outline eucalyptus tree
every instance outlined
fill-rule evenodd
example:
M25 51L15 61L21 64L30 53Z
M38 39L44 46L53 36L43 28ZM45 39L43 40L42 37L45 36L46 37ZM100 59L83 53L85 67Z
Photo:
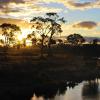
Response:
M41 55L43 55L43 51L44 43L45 38L49 37L48 40L48 46L49 50L48 48L50 54L50 52L52 38L56 33L57 36L58 33L62 33L61 23L65 23L64 17L60 18L58 14L56 13L46 13L44 17L32 17L34 18L30 21L33 22L32 28L35 28L36 33L38 33L41 37Z
M73 33L75 34L72 34L68 36L67 37L67 41L73 45L78 45L84 43L85 41L84 37L79 34Z
M94 45L98 45L97 44L99 40L97 39L93 39L92 43L93 42L92 44Z
M34 30L32 33L27 35L27 39L31 40L32 44L32 45L36 44L37 39L36 38Z
M0 44L4 44L4 40L2 39L0 39Z
M8 23L2 23L4 24L0 25L0 27L2 30L2 35L3 35L5 39L4 40L4 44L5 46L9 46L11 42L16 40L15 32L16 34L16 32L21 33L21 30L17 25Z
M53 35L57 34L56 35L59 33L61 34L63 31L61 27L62 23L65 23L66 22L64 18L65 17L61 17L61 19L57 13L46 13L48 22L52 23L51 24L50 31L50 35L48 45L49 49L51 45L51 42Z

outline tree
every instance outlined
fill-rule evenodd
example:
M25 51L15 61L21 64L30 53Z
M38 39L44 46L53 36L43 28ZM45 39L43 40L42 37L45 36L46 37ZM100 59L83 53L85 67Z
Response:
M51 40L51 44L56 44L56 40L52 39Z
M11 42L15 40L16 39L15 35L15 31L16 32L22 33L21 32L20 28L16 25L15 24L3 23L4 24L0 25L0 29L1 28L3 33L1 34L5 37L4 44L5 46L9 46Z
M46 13L47 17L47 21L51 23L50 29L50 31L51 29L48 43L49 51L48 53L51 54L51 50L49 49L51 49L52 39L53 35L56 34L60 33L60 35L63 31L61 27L61 23L65 23L66 22L63 16L61 19L57 13Z
M30 21L33 22L33 26L32 27L36 29L36 33L40 34L41 38L41 55L43 53L43 49L44 45L43 44L46 37L49 37L48 43L48 47L50 51L52 38L54 34L57 34L62 32L61 26L61 22L65 23L63 22L65 22L64 18L59 18L58 14L56 13L46 13L46 16L44 17L35 17Z
M26 47L26 38L23 38L22 41L23 46Z
M81 44L85 42L85 40L81 35L77 34L72 34L67 37L67 41L72 44L75 45Z
M35 28L36 29L35 32L36 33L40 35L41 37L41 57L43 57L43 52L44 44L43 46L44 40L47 34L45 28L46 30L46 24L45 26L46 22L45 18L39 17L35 17L30 21L33 22L32 28Z
M2 44L4 44L4 40L2 39L0 39L0 44L4 45Z
M93 39L93 45L97 45L98 41L98 39Z
M59 44L63 43L63 40L62 39L58 39Z
M36 38L34 30L32 33L27 35L27 39L31 40L32 41L32 45L36 44L37 39Z

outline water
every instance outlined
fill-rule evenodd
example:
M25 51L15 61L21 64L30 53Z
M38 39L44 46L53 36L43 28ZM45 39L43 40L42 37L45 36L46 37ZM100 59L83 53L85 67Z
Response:
M100 81L97 82L93 81L89 82L83 81L85 82L80 83L73 88L66 87L66 90L64 94L60 94L59 91L59 89L56 95L52 98L44 98L44 96L41 96L37 97L35 93L31 99L32 100L100 100Z
M83 59L81 60L79 64L73 63L72 65L68 66L69 65L65 66L65 65L60 67L48 66L48 64L43 63L39 63L42 65L40 66L34 66L33 68L33 65L27 67L25 62L25 66L23 67L20 66L20 69L23 71L19 71L19 66L14 66L17 71L11 70L13 71L6 70L0 73L0 100L100 100L100 80L98 81L84 81L87 80L93 80L97 78L100 78L100 68L97 64L96 60L91 58L91 59L87 57L84 59L87 61L83 61ZM76 58L75 56L75 59L79 62ZM9 67L7 66L7 68L11 68ZM80 58L81 57L77 58L80 59ZM24 71L27 70L29 71Z

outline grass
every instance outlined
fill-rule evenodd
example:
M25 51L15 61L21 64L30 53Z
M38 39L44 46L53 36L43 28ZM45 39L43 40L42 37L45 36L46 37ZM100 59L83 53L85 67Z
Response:
M49 76L49 79L53 79L53 77L60 78L61 73L63 77L67 79L67 77L68 75L68 79L72 79L74 78L70 76L75 76L80 77L78 76L86 77L91 76L93 75L89 75L89 71L90 73L94 73L94 70L91 71L91 67L93 69L99 70L98 64L97 63L98 59L95 60L94 58L95 56L93 55L89 56L90 51L87 50L89 50L92 48L98 48L96 47L87 45L81 46L77 46L73 47L68 45L60 45L56 46L51 47L53 56L48 57L47 54L47 49L44 49L44 58L40 58L40 48L36 47L28 48L15 49L17 48L9 48L5 50L4 48L0 48L0 71L12 73L32 73L33 76L35 73L39 73L36 75L39 77L43 75L48 78ZM85 72L88 74L85 76L83 72ZM91 49L94 50L91 52L93 52L98 49ZM71 75L72 73L76 75ZM66 77L64 77L65 75ZM87 51L84 51L85 50ZM87 54L89 55L86 55Z

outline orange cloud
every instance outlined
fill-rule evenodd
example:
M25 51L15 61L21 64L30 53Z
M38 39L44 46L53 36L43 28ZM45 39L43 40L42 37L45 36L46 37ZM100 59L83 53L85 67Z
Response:
M22 29L31 28L32 25L26 21L18 19L5 18L0 18L0 25L3 23L8 23L15 24L22 28Z

